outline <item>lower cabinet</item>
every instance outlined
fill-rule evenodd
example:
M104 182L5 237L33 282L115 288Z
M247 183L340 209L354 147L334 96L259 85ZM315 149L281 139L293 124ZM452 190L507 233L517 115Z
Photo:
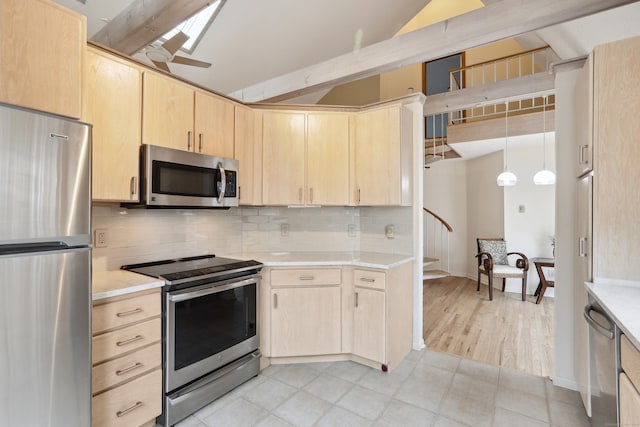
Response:
M620 346L621 367L623 371L619 376L619 425L622 427L640 425L640 352L629 340L625 335L621 335Z
M149 291L94 302L92 328L93 333L92 356L92 426L97 427L121 426L125 427L139 426L151 423L162 413L161 309L160 290Z
M263 271L261 348L264 356L275 362L274 358L287 358L286 363L292 362L290 358L306 357L300 360L352 360L385 370L394 368L412 348L413 320L413 297L412 262L390 269L367 269L348 266L337 268L267 268Z

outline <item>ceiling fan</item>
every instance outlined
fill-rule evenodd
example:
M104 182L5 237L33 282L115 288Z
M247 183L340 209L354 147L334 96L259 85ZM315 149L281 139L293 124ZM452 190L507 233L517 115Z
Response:
M190 37L183 32L179 32L159 46L150 46L146 48L144 52L148 59L158 68L167 72L171 72L168 62L205 68L209 68L212 64L178 55L175 54Z

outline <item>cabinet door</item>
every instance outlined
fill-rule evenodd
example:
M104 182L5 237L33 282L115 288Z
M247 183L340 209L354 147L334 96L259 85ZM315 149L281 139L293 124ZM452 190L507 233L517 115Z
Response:
M386 363L386 325L385 302L385 292L381 291L355 287L354 304L355 304L354 311L353 353L358 356L382 363Z
M576 133L575 138L577 157L577 162L575 168L576 177L579 177L593 169L594 152L593 139L593 115L594 111L593 106L594 97L593 90L593 55L590 55L584 65L576 83L575 99L576 117Z
M308 113L307 119L307 202L311 204L344 206L349 204L349 116L345 113Z
M239 161L239 169L238 173L239 185L239 203L242 205L258 205L262 204L262 153L260 116L251 109L245 107L235 106L234 153L234 158Z
M195 132L194 151L210 155L233 158L234 151L234 104L229 101L201 92L195 92L195 111L194 128Z
M139 152L141 128L141 101L142 91L140 70L126 62L89 47L87 51L86 73L85 120L93 125L92 140L92 199L102 201L136 201L140 198L138 192L139 166Z
M305 204L305 113L297 113L265 111L263 115L263 202L267 205L282 205Z
M194 108L194 92L192 88L169 78L150 72L144 71L143 79L142 143L183 150L193 150L194 144L193 126Z
M341 304L340 287L333 287L297 288L276 288L271 290L271 357L315 355L341 353Z
M83 58L86 47L86 18L51 1L37 0L1 0L0 5L0 102L36 109L75 118L81 118L81 93Z
M640 421L640 395L631 382L625 373L620 373L619 380L619 407L620 413L619 426L636 426Z
M401 201L400 114L400 106L394 106L357 114L356 120L354 156L355 178L355 204L372 206L379 205L399 205Z

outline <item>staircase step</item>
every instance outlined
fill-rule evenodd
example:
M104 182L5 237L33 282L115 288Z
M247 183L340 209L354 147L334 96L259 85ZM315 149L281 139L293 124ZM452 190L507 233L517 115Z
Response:
M423 260L423 267L433 264L439 261L440 260L436 258L424 257Z
M426 270L424 271L423 272L423 280L426 280L435 279L447 277L450 275L448 272L441 270Z

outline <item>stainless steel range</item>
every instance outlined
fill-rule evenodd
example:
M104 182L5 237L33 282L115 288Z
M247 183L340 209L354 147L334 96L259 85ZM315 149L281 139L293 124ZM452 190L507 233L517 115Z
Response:
M163 414L157 421L164 426L171 426L259 373L259 343L257 310L261 263L254 261L245 261L207 255L194 257L123 266L122 269L162 279L166 283L163 289L163 362L164 372L163 389L164 393Z

